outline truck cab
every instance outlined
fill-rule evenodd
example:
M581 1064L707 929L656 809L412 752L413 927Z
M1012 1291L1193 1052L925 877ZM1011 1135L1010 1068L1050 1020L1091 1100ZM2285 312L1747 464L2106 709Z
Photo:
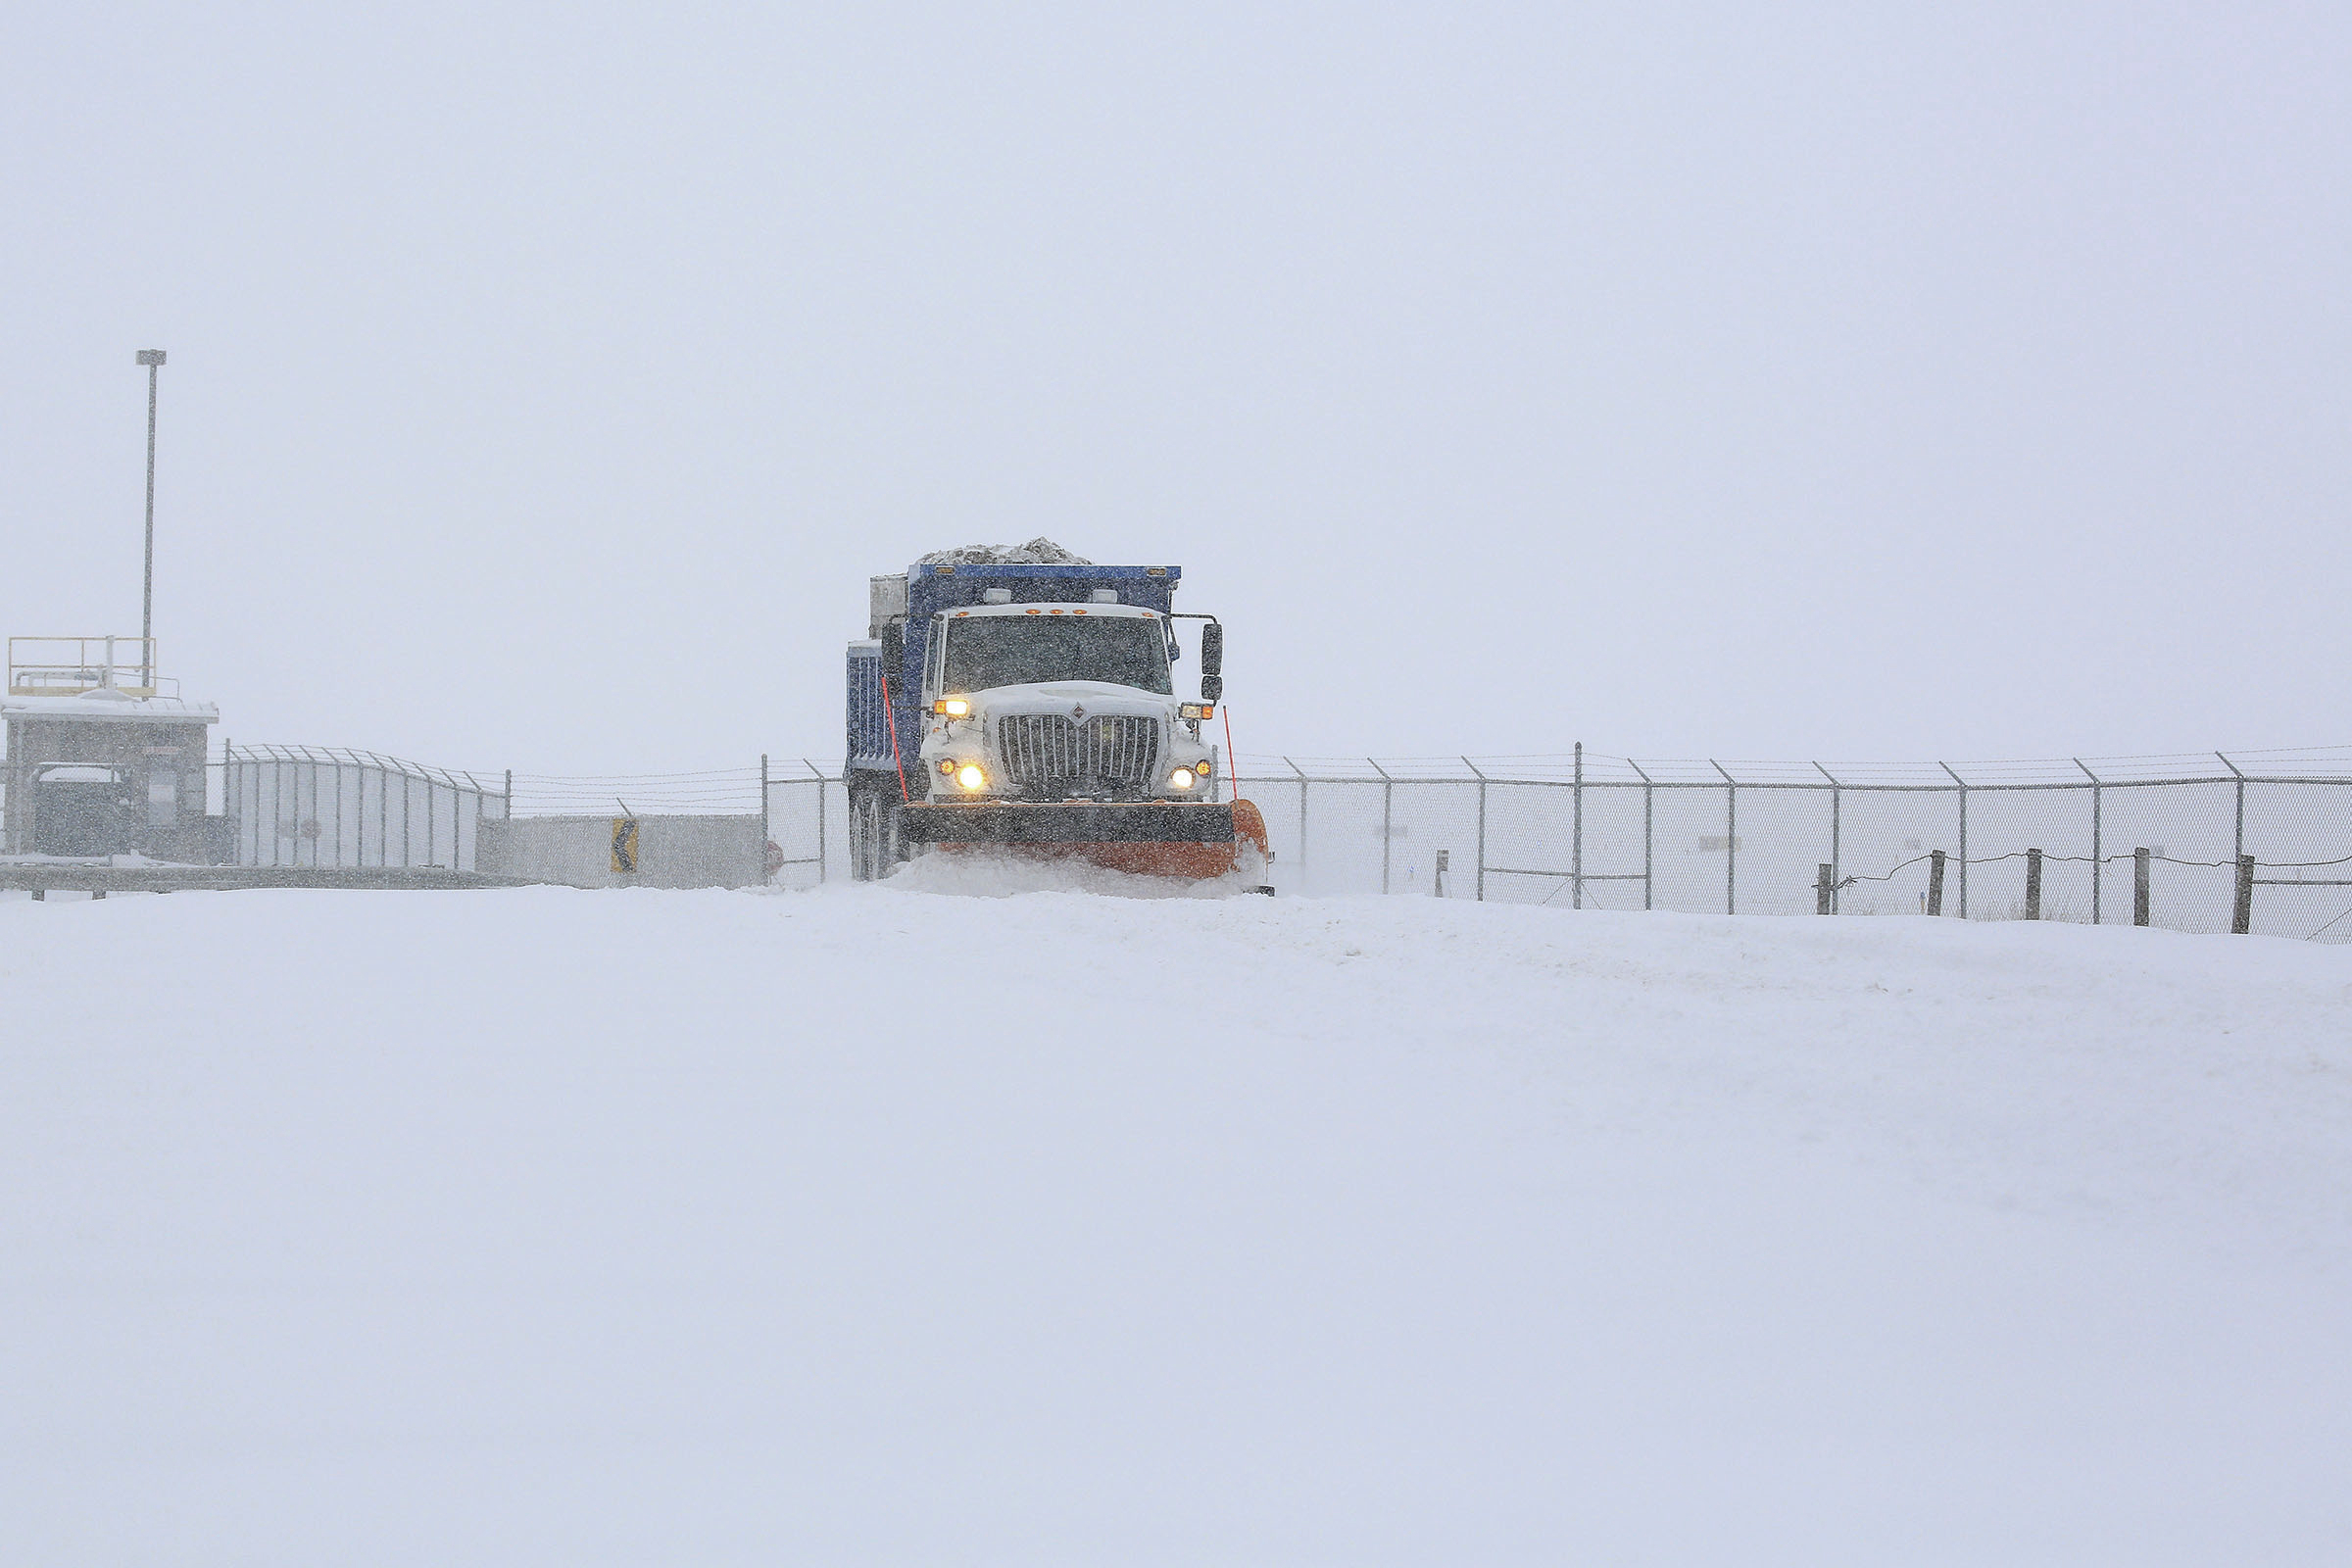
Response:
M926 640L929 653L922 694L926 727L920 753L927 796L934 801L998 800L1039 802L1206 799L1215 769L1213 748L1200 737L1205 704L1175 700L1171 666L1180 654L1171 620L1155 611L1099 600L1083 606L996 604L939 613Z

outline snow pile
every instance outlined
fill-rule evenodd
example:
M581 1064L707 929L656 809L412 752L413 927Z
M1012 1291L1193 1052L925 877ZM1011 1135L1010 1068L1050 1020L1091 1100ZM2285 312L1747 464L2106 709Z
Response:
M262 893L0 903L0 1507L11 1561L39 1562L1654 1562L1680 1564L2339 1563L2351 1557L2352 952L2281 942L2026 924L1609 915L1435 901L909 896L896 883L775 898L697 892Z
M919 558L918 565L958 565L1030 564L1089 565L1093 563L1068 551L1042 535L1020 546L989 545L972 545L934 552Z

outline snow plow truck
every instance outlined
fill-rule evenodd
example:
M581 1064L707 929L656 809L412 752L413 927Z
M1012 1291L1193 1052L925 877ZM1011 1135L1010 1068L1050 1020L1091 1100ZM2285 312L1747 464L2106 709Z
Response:
M1268 849L1263 819L1251 804L1236 799L1208 727L1222 695L1223 629L1215 617L1174 612L1179 567L1094 565L1042 539L1017 548L974 547L930 555L902 572L870 578L868 634L847 648L847 768L853 874L873 881L918 854L978 852L1022 858L1075 858L1119 871L1178 879L1261 881ZM1199 620L1200 700L1175 694L1172 666L1183 658L1177 620Z

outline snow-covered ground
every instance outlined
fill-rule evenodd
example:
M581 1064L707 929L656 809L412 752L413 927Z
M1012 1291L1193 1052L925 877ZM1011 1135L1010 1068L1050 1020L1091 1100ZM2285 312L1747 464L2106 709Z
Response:
M2339 1564L2352 1559L2352 951L2269 940L1957 921L1623 916L1449 903L958 895L891 886L792 895L563 892L192 894L0 906L0 1561L30 1564L1152 1563Z

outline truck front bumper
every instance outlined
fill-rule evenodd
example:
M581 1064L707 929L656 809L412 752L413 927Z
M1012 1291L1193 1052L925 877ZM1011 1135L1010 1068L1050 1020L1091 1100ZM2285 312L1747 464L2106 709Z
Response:
M1162 802L1103 803L989 803L966 804L909 804L900 807L902 839L908 844L1231 844L1235 837L1233 807L1229 804Z

